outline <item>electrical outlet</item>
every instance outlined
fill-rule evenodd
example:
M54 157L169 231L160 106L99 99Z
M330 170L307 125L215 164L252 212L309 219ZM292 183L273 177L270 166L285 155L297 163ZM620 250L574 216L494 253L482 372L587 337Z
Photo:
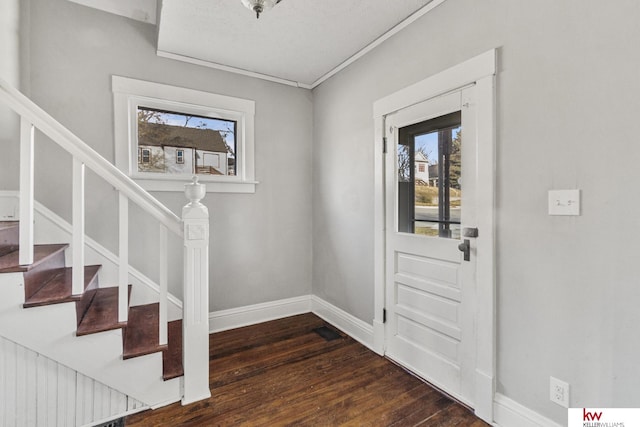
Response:
M550 376L550 400L555 403L567 408L569 407L569 384Z

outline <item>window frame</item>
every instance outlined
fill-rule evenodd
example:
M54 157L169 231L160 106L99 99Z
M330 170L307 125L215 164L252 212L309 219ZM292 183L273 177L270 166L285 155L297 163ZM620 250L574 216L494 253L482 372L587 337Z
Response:
M137 138L137 110L139 106L234 121L237 121L236 172L235 176L220 176L198 175L200 183L205 184L208 192L254 193L256 186L254 164L254 127L255 105L254 101L190 89L123 77L113 75L112 80L112 88L114 100L115 162L117 167L148 191L184 191L184 184L191 181L193 174L152 174L138 171L137 160L138 145Z

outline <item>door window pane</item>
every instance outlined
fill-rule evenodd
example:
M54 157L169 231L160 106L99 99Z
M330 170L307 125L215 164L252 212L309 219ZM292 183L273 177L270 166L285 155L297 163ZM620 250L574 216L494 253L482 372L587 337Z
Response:
M461 173L461 115L459 111L451 114L399 129L398 153L398 231L447 238L460 238L461 200L462 192L460 177Z

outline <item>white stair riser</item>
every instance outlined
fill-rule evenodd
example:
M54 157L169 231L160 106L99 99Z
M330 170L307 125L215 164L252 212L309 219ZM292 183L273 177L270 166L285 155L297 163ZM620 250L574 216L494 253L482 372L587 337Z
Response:
M0 335L75 370L141 402L149 406L156 406L169 401L178 401L181 397L181 378L168 381L162 381L162 354L158 353L126 360L122 360L122 330L117 330L76 337L76 322L75 303L66 303L26 309L21 308L24 301L24 288L22 274L18 273L0 274L0 287L2 294L0 301Z

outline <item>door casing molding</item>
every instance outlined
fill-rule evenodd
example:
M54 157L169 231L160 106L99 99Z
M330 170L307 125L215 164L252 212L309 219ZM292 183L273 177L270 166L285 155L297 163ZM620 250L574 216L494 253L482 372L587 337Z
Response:
M477 241L476 361L475 396L475 414L490 424L493 420L493 403L495 392L496 351L495 230L494 219L495 197L495 83L497 49L492 49L378 100L373 104L374 126L374 273L374 351L383 356L385 352L385 328L383 320L383 313L385 306L385 177L383 143L386 115L472 84L476 84L477 106L477 137L478 227L483 238Z

